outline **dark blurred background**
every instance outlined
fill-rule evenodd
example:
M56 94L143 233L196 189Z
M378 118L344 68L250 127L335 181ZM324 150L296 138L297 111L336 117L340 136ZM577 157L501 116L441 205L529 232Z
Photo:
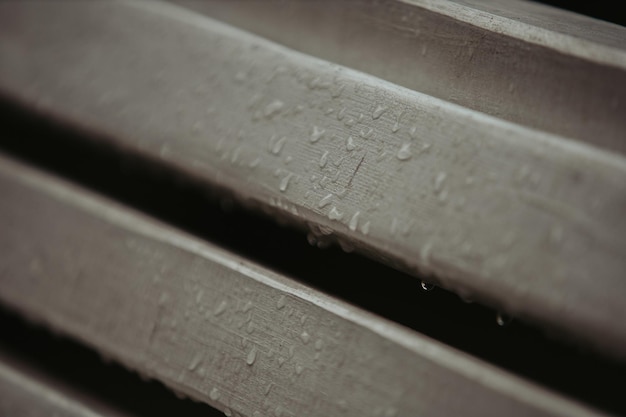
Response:
M563 0L545 0L543 1L537 1L537 2L568 10L606 21L626 26L626 3L622 1L599 0L582 2Z

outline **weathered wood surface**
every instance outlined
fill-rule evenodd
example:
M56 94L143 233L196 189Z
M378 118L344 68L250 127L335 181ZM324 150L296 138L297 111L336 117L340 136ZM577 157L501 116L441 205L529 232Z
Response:
M423 336L327 296L249 262L76 187L3 157L0 161L0 214L2 225L0 236L0 301L32 319L71 336L144 375L155 378L179 392L212 405L230 415L255 416L511 416L593 416L597 413Z
M79 395L31 370L5 356L0 355L0 415L10 417L132 417L126 414L119 412L104 404L96 404L92 401L88 401Z
M357 0L319 3L305 0L259 2L254 0L223 1L172 0L177 3L300 51L371 74L400 85L501 118L542 130L566 136L624 154L626 145L626 28L532 2L511 0L387 0L381 1Z
M398 268L431 275L434 282L455 292L564 333L608 354L624 359L626 354L626 162L620 155L497 119L291 50L175 6L154 2L0 2L0 91L58 119L104 135L110 143L180 170L211 185L229 189L240 201L310 226L314 233L332 235Z

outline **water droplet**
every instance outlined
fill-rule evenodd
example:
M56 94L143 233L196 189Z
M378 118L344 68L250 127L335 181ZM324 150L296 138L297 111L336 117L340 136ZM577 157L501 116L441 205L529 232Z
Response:
M241 147L236 147L233 151L230 162L234 165L237 161L239 157L239 155L241 151Z
M229 408L225 408L224 411L224 413L226 417L230 417L232 416L232 412Z
M279 185L279 189L281 192L285 192L287 190L289 183L290 179L293 177L293 173L290 173L284 177L281 181Z
M202 289L200 289L196 294L195 300L196 304L200 304L204 293Z
M283 102L279 100L275 100L265 106L264 112L264 116L267 118L271 118L282 110L284 106Z
M387 109L386 107L379 105L377 105L372 114L372 118L375 120L380 118L381 116Z
M360 212L358 210L352 217L349 223L349 228L351 231L355 231L357 229L359 216L360 216Z
M349 151L353 151L356 147L352 136L349 136L346 141L346 149Z
M402 144L396 155L398 159L402 161L410 159L412 155L410 147L411 143L407 142L403 144Z
M295 368L296 372L297 375L301 375L304 369L300 364L296 364Z
M253 307L253 303L251 301L247 301L247 302L242 309L243 312L246 313Z
M320 168L324 168L325 167L327 163L329 151L325 151L324 152L320 158L319 164Z
M370 227L370 223L368 220L366 223L361 226L361 231L364 235L368 235L369 233Z
M394 235L396 234L397 226L398 221L396 217L393 217L391 222L390 231L391 234Z
M246 358L246 364L249 366L253 365L256 359L257 351L256 353L256 348L253 347L248 354Z
M281 310L282 309L285 307L286 303L286 297L283 295L281 295L278 299L276 305L277 309Z
M322 350L324 344L322 339L317 339L315 343L315 349L318 351Z
M423 281L421 281L421 286L422 290L426 291L428 292L433 290L435 286L436 285Z
M251 168L254 168L258 166L261 160L258 156L257 158L256 158L250 162L248 166Z
M333 197L333 194L328 194L320 200L318 204L318 208L322 208L328 205L331 201Z
M339 245L344 252L349 253L353 252L355 248L354 248L353 244L350 243L342 239L341 239L338 241Z
M371 137L373 133L373 129L370 127L366 127L360 131L360 136L365 139L367 139Z
M338 111L337 116L337 120L342 121L345 116L346 109L347 108L343 107Z
M310 340L310 335L305 331L303 331L300 336L301 339L303 343L307 344Z
M275 408L274 413L275 417L282 417L283 413L283 410L281 406L279 405Z
M392 128L392 132L395 133L400 129L400 121L404 113L404 111L403 111L399 113L397 117L393 127Z
M345 84L342 84L332 90L331 93L331 97L336 98L338 98L342 93L345 87Z
M195 370L197 368L201 361L202 357L202 352L196 352L196 353L192 359L192 360L188 366L188 370L191 371Z
M352 127L357 122L352 118L348 118L344 123L345 126L348 127Z
M263 96L259 94L256 94L252 96L248 102L248 108L252 109L253 108L257 106L257 105L262 100Z
M310 137L310 142L315 143L320 140L320 139L325 133L325 129L317 127L318 126L313 126L313 130Z
M334 205L330 210L328 216L330 220L341 220L343 217L343 213L339 212L337 208Z
M271 153L275 155L279 155L283 148L285 144L287 139L285 136L278 138L274 135L272 135L269 139L268 144L268 148Z
M227 306L227 302L224 300L222 300L219 305L215 308L214 313L215 316L219 316L220 315L226 310Z
M501 312L497 312L496 317L496 323L501 327L507 326L512 321L511 317Z
M161 158L166 158L168 153L170 152L167 144L163 144L160 149L160 151L159 153Z
M211 391L210 390L209 396L212 401L217 401L220 397L220 393L218 389L214 387Z
M435 179L434 185L434 189L435 193L438 193L442 191L444 182L446 180L447 174L444 172L440 172Z

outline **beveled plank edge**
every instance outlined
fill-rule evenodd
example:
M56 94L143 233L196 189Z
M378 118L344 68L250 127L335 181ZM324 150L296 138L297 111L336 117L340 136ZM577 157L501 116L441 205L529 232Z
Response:
M387 370L398 377L417 368L430 373L427 387L404 386L405 402L418 407L413 409L390 407L390 415L411 415L434 406L430 415L445 415L456 408L444 405L469 398L467 390L490 403L489 409L497 415L505 410L512 415L542 414L570 416L597 415L597 413L450 348L271 272L199 240L192 238L105 199L4 157L0 157L0 178L3 194L14 197L0 203L3 218L10 218L11 211L29 211L16 196L34 194L41 204L34 212L45 211L51 221L42 224L61 223L64 216L71 216L83 234L98 236L100 248L120 243L107 241L101 229L114 229L117 236L139 236L164 247L159 259L180 257L181 251L206 262L202 279L227 287L236 286L232 281L242 279L249 284L255 283L274 294L264 305L254 304L261 311L276 311L275 301L287 298L287 305L298 301L312 320L328 314L334 318L337 332L345 331L351 334L351 340L368 340L372 342L360 347L349 341L336 346L346 354L339 368L347 373L332 376L340 380L348 375L358 380L367 374L364 363L351 363L350 357L362 349L402 356L391 360L400 368ZM83 264L80 277L81 289L74 288L69 299L63 297L63 303L71 304L82 298L95 298L77 317L52 301L60 293L68 290L68 276L62 276L54 265L61 252L82 256L76 245L83 245L95 265L101 262L95 249L90 249L89 242L77 242L50 226L49 230L35 228L37 234L29 235L30 230L18 222L8 227L17 228L32 248L21 255L37 254L44 258L40 267L50 272L45 275L45 284L33 275L32 262L10 253L4 255L26 267L11 271L15 276L8 278L6 261L0 281L0 298L24 314L76 338L145 375L154 377L176 390L225 410L232 409L244 415L255 415L249 406L262 407L265 396L251 388L258 381L255 373L238 383L247 385L249 397L242 408L225 401L229 393L216 394L216 388L204 387L193 379L175 378L183 370L165 371L168 362L162 356L172 354L181 357L195 357L194 348L183 341L192 333L198 339L208 332L208 340L221 337L217 327L196 327L191 320L181 322L172 340L181 340L173 353L157 345L145 346L138 326L159 326L148 321L160 319L144 314L134 317L99 309L97 299L102 296L102 280L117 288L118 305L142 303L133 299L133 286L140 286L140 277L111 274L100 266L91 271ZM207 369L207 375L215 381L220 381L220 390L237 391L237 381L221 380L234 364L226 361L219 368ZM444 403L427 403L442 376L450 372L454 381ZM169 288L171 299L178 299L181 306L197 297L197 293L185 294L186 278L179 275ZM114 328L123 323L137 339L134 344L114 339ZM279 369L262 368L260 379L281 385ZM361 381L383 388L391 383L384 374L377 379ZM294 415L323 415L330 410L307 410L306 404ZM276 333L283 336L290 324L273 320ZM227 276L210 276L211 264L228 270ZM301 397L302 382L290 386L292 396ZM135 264L144 262L140 252L129 254ZM5 247L22 247L26 242L6 242L0 242ZM341 391L324 394L332 398L352 395ZM206 357L219 354L206 345ZM96 221L92 225L82 219L78 212ZM313 337L324 333L322 328L310 330ZM241 359L252 369L250 354ZM316 401L313 397L306 396L309 408ZM473 404L462 404L462 410L472 410ZM37 285L48 286L42 295ZM346 415L361 415L355 408ZM137 308L149 311L150 307L146 305ZM283 407L284 415L290 415L288 408ZM261 361L261 350L254 355ZM98 320L103 320L108 326L102 327ZM327 340L324 349L334 344ZM368 339L367 333L375 335L374 339ZM325 371L318 370L320 379ZM34 220L26 216L22 221ZM53 244L62 240L63 245Z
M565 24L568 30L574 32L573 24L583 25L587 21L597 28L603 28L609 36L616 38L621 36L626 38L626 29L619 25L613 24L563 10L543 4L512 0L515 4L513 8L508 1L501 1L498 7L494 7L493 2L486 2L482 10L472 5L443 0L397 0L402 2L427 9L492 32L499 33L522 40L526 43L540 45L570 55L608 65L620 67L626 69L626 46L617 47L603 42L600 37L593 38L593 33L589 34L590 38L584 38L578 37L543 26L506 17L508 7L520 13L526 10L528 14L543 10L550 11L556 17L561 16L560 24ZM480 0L475 3L481 4Z
M61 60L16 72L14 94L67 122L106 133L113 143L174 166L211 184L225 187L263 208L323 228L410 271L433 273L440 285L543 324L561 329L598 348L623 359L626 322L615 318L626 316L622 295L624 263L623 201L626 168L623 157L498 120L286 49L236 29L165 4L134 2L80 6L72 4L71 13L55 3L58 18L91 20L103 6L120 21L106 21L98 14L87 35L93 36L112 25L157 27L165 30L158 44L145 32L138 32L126 42L114 43L115 55L105 54L103 78L78 85ZM359 175L346 176L346 199L322 206L326 193L340 191L313 182L306 188L307 169L324 150L348 166L337 174L349 174L360 166ZM359 146L359 131L376 130L376 140L388 157L377 165L369 160L381 156L366 139L355 154L345 148L343 138L306 140L315 135L315 127L346 137L353 133ZM321 116L335 100L367 116L357 130L344 125L339 115ZM128 89L121 114L101 107L98 99L113 86ZM385 192L379 202L388 208L385 213L372 213L371 230L364 232L371 187L377 183ZM159 90L144 75L156 66L175 61L175 68L156 79L163 91L157 108L148 94ZM245 59L256 60L256 78L248 84L232 79L232 68L242 68ZM452 243L456 232L466 232L471 258ZM195 82L202 88L229 90L216 104L213 96L204 97ZM455 188L465 206L452 210L447 186ZM180 115L172 116L176 109L171 96L192 100ZM519 234L514 251L499 240L512 231ZM316 101L322 103L299 116L292 116L290 111ZM98 64L80 60L71 68L80 74ZM83 37L78 44L63 44L70 52L90 45ZM232 126L253 130L255 134L238 138ZM220 104L217 117L207 117L203 108ZM404 146L413 146L414 158L407 160L400 154ZM255 155L271 161L252 172ZM251 108L242 102L252 94L261 101ZM284 161L277 159L283 146L291 152ZM417 225L405 234L393 232L413 223ZM601 280L591 284L587 277L591 270ZM198 68L204 68L213 79L206 82ZM362 211L358 229L351 221ZM274 119L274 110L291 120ZM361 155L369 156L367 165L358 163ZM120 73L138 80L115 79ZM411 127L418 130L417 139L411 139ZM312 186L313 201L304 198ZM466 185L470 177L481 187ZM426 193L416 201L416 189ZM352 110L346 111L345 121L354 115ZM249 51L243 58L236 56L242 50ZM320 167L320 176L331 175ZM42 47L49 49L50 36ZM7 60L7 68L17 63Z

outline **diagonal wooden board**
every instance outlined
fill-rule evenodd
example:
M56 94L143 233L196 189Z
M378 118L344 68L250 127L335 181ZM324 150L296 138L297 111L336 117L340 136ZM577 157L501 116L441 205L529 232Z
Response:
M507 120L625 154L626 102L626 28L530 1L514 0L359 0L320 3L304 0L259 2L254 0L223 1L171 0L176 3L299 51L377 76L388 81Z
M600 414L430 339L309 288L82 189L4 157L0 158L0 217L3 221L0 236L0 301L36 321L79 340L105 355L148 377L155 378L179 392L223 410L227 415L258 416L354 416L455 415L476 416L595 416Z
M156 2L33 2L0 2L0 92L61 121L104 136L107 142L131 153L139 153L204 181L208 187L222 187L246 204L308 226L314 233L332 236L397 268L430 275L439 285L548 328L554 328L587 345L624 360L626 349L626 163L622 156L553 135L515 125L280 46L221 23L168 4Z
M0 415L5 416L36 417L133 417L120 412L104 404L96 404L92 401L87 401L77 393L69 391L55 382L45 378L20 364L16 363L13 359L0 354Z

